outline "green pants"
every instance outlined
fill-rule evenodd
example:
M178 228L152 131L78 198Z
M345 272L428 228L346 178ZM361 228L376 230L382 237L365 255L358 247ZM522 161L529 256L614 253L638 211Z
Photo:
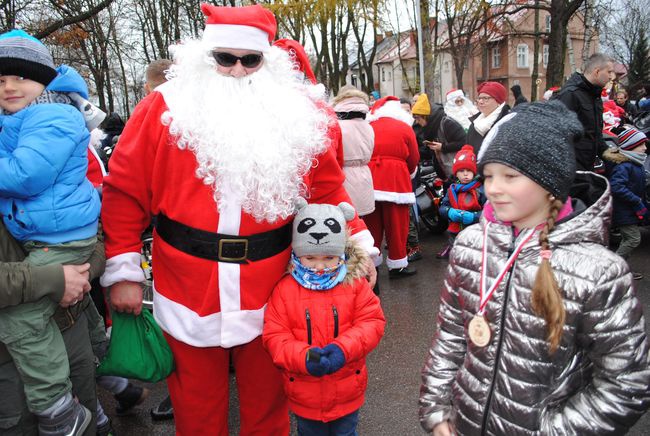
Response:
M37 413L46 409L71 389L69 364L64 342L57 326L51 317L59 305L47 297L37 301L0 309L0 341L4 343L14 362L23 383L28 406L32 412ZM80 264L86 261L95 249L96 237L85 240L53 245L30 241L24 244L24 248L29 252L25 261L35 265L60 264Z
M80 403L92 412L93 418L85 434L87 436L96 434L95 414L97 401L96 396L95 373L95 365L88 332L89 328L86 314L82 313L73 325L62 333L70 369L70 379L72 383L72 394L78 398ZM28 409L21 376L13 362L9 361L0 365L0 435L7 436L34 436L38 435L37 426L37 419Z

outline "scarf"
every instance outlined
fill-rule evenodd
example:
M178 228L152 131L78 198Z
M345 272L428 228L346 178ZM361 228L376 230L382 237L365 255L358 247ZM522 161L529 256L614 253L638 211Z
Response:
M625 150L619 148L619 152L625 156L633 162L639 165L644 166L645 161L647 157L646 153L642 153Z
M505 102L496 108L493 112L486 116L482 112L473 122L474 128L481 136L485 136L495 123L499 117L505 105Z
M339 264L332 268L326 268L322 270L317 270L313 268L304 267L296 255L292 252L291 259L292 265L291 274L296 281L302 286L311 290L328 290L333 288L344 280L347 273L347 267L345 263L345 257L341 258Z

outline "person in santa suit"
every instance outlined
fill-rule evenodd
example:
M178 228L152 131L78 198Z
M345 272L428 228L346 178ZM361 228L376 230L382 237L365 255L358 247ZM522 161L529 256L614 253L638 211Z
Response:
M413 117L401 107L400 100L392 95L376 101L367 117L375 135L375 145L369 165L372 175L374 188L375 210L368 215L364 216L364 220L374 239L378 251L385 235L388 246L387 264L389 271L389 278L399 278L415 274L416 270L408 265L406 244L409 224L409 206L416 202L410 178L415 174L420 156L413 127ZM374 262L377 267L383 262L380 255Z
M266 304L274 285L284 274L290 258L291 226L298 198L307 198L309 202L337 204L350 200L343 187L344 178L330 144L334 122L304 82L295 75L288 53L271 45L277 28L274 14L258 5L245 7L220 7L202 4L207 23L201 39L188 40L172 48L175 62L170 71L170 80L148 95L136 108L123 133L111 162L111 170L104 182L103 220L106 237L107 268L101 283L111 287L110 300L115 310L138 314L141 310L143 273L140 267L140 235L155 215L153 254L154 315L172 349L176 368L168 380L178 435L228 434L228 365L230 356L235 369L240 405L240 434L286 435L289 431L288 411L280 374L260 341ZM376 255L371 235L357 216L351 224L352 236L372 255ZM369 281L374 284L376 270L369 264Z

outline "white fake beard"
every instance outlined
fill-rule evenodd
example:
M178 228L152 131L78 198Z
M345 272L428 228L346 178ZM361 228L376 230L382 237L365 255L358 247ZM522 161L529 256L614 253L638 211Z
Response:
M474 115L469 108L466 108L465 105L459 106L452 102L446 102L444 109L445 113L456 121L466 130L468 129L471 123L469 119L470 116Z
M168 124L170 134L176 136L178 148L194 151L198 166L195 175L213 188L213 197L221 213L225 207L225 195L241 203L243 211L253 216L255 220L273 222L280 218L284 219L292 215L296 199L307 195L303 178L314 164L314 158L325 151L330 143L327 133L330 118L323 108L319 108L314 97L314 87L301 81L293 70L288 55L280 49L273 47L265 54L263 68L240 79L216 73L216 64L210 53L200 41L191 41L175 48L176 63L170 68L174 86L170 89L172 105L162 118L163 123Z

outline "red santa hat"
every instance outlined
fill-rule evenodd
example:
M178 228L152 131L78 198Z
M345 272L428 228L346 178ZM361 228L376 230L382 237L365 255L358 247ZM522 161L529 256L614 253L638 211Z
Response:
M240 7L219 7L202 2L201 9L206 17L206 25L203 35L202 40L213 47L252 50L263 52L268 51L275 36L277 28L277 24L273 13L259 5Z
M556 86L550 88L546 91L544 92L543 96L543 100L547 101L551 99L555 92L559 91L560 88Z
M605 88L603 88L601 92L601 99L604 101L609 101L609 89Z
M495 99L498 104L503 104L507 97L507 91L505 87L501 84L497 82L488 81L480 84L477 89L477 94L483 93L488 95Z
M458 89L453 89L446 93L446 101L451 102L455 101L456 99L465 97L464 93L462 90Z
M476 176L477 172L476 156L473 147L470 145L464 145L457 153L454 158L453 162L452 171L454 175L459 171L464 169L473 172Z
M294 63L294 68L299 71L302 71L307 79L313 84L318 84L314 73L310 65L308 56L303 46L297 41L290 39L281 39L274 42L273 45L283 49L289 53L291 59Z
M397 102L399 105L400 99L394 96L387 96L380 99L375 102L371 109L371 114L374 114L388 103L392 101L393 102Z

